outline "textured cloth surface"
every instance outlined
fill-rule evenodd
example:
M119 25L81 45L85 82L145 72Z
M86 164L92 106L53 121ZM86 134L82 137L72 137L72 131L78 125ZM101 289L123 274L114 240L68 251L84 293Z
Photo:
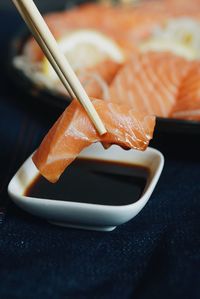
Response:
M0 11L0 124L1 147L0 154L0 299L62 298L121 299L135 298L139 299L154 298L200 298L200 277L199 273L200 259L200 223L199 219L200 203L200 147L199 136L169 135L165 134L155 135L155 139L152 145L162 150L166 159L164 170L155 191L147 205L137 217L109 233L84 231L57 227L24 212L12 203L7 194L7 184L20 165L37 146L48 129L58 116L59 112L25 95L16 88L4 74L8 43L12 35L21 23L17 15L11 12Z

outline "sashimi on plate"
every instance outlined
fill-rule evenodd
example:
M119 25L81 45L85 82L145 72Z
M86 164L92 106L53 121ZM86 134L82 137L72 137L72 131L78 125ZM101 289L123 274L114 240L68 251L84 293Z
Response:
M50 13L45 16L46 21L56 38L61 49L67 57L89 96L121 104L127 104L135 110L158 117L199 121L198 115L200 108L198 90L190 92L190 73L197 83L200 78L199 68L200 64L200 1L196 0L191 3L187 1L166 0L160 1L152 1L140 1L138 5L107 5L99 3L86 3L63 11ZM13 61L15 69L21 70L38 89L34 93L38 94L40 90L50 91L47 95L55 95L58 99L54 105L60 102L63 109L70 103L65 90L33 38L28 38L24 44L19 54Z

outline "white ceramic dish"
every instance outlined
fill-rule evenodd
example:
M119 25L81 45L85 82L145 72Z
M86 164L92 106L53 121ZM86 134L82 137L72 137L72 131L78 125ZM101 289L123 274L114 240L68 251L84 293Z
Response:
M115 227L128 221L137 215L145 205L149 199L157 183L163 168L164 162L163 156L159 151L149 147L145 152L136 151L134 150L126 151L117 146L113 146L106 150L99 144L94 144L94 145L82 152L80 156L82 157L131 163L146 166L150 169L150 174L144 192L138 201L132 204L117 206L113 206L73 202L38 198L27 197L23 196L26 189L38 174L38 171L32 161L31 156L27 159L9 183L8 188L8 192L13 201L20 207L31 214L41 217L54 224L64 226L95 230L110 231L114 229Z

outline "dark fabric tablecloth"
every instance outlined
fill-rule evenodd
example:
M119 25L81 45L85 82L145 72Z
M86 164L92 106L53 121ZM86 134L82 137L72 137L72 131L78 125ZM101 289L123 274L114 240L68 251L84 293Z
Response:
M1 139L0 150L0 299L25 298L73 298L77 299L86 298L124 299L133 298L141 299L152 298L200 298L200 223L199 219L200 203L200 135L156 134L152 144L163 152L166 160L164 170L155 191L147 205L137 217L109 233L70 229L53 226L42 220L22 211L12 203L7 194L7 184L20 165L37 146L48 129L58 116L59 111L27 96L18 90L7 77L5 70L5 65L9 40L21 24L21 20L16 13L0 10L0 135Z

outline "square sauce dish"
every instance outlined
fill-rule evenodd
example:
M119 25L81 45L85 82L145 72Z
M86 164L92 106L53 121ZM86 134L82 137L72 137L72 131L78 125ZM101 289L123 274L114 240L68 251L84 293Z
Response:
M62 226L103 231L111 231L119 225L129 221L139 213L148 201L158 181L164 165L164 157L159 151L149 147L145 152L133 150L126 151L117 146L112 146L106 150L99 144L94 144L80 154L77 160L70 165L57 183L51 184L41 177L37 169L32 161L32 155L27 159L11 180L8 186L8 192L12 200L21 208L34 215L45 219L51 223Z

